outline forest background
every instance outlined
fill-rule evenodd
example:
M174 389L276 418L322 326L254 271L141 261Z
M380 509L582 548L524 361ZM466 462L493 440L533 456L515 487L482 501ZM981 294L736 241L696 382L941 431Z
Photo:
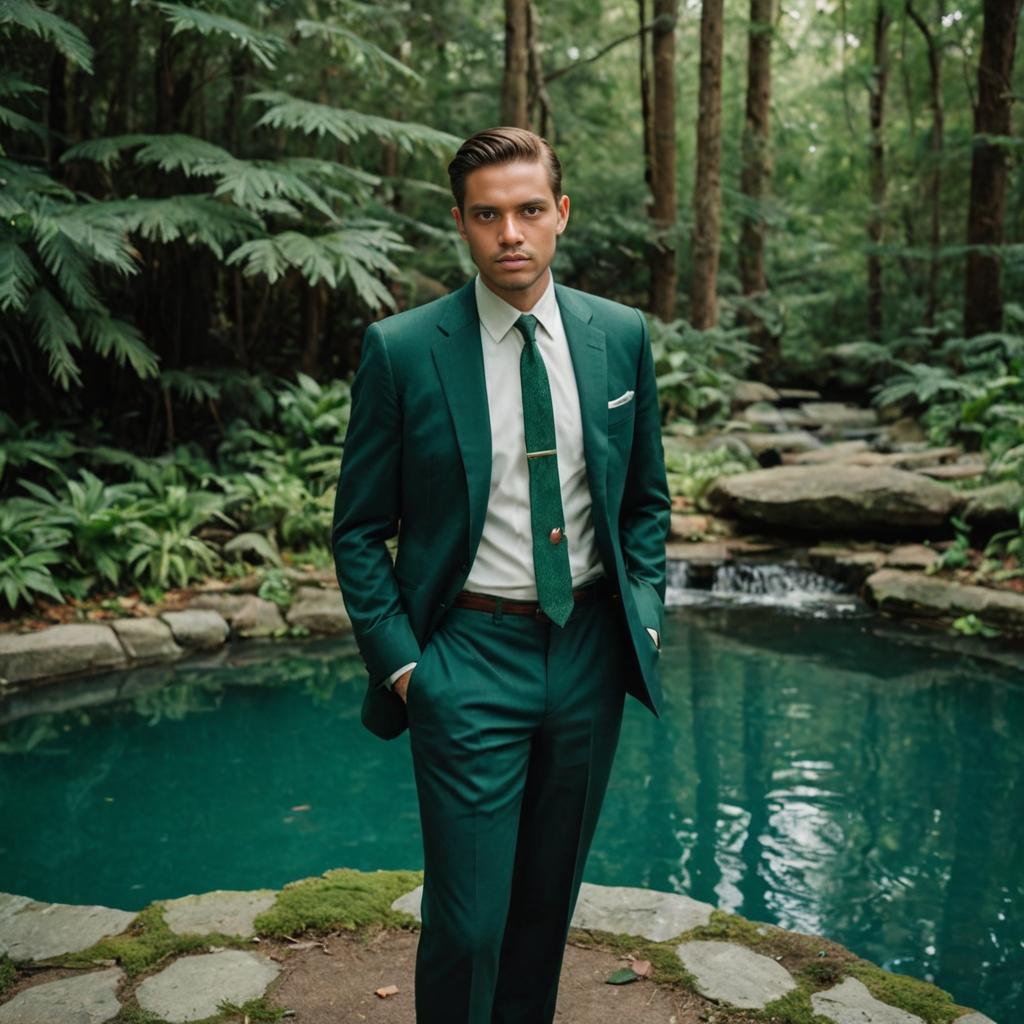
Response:
M373 3L350 0L215 0L193 5L147 0L0 0L0 618L48 600L77 603L135 586L147 601L212 572L241 574L262 563L265 594L286 600L288 563L330 567L329 524L360 339L368 322L461 285L473 271L451 223L445 166L461 138L497 122L531 125L557 146L574 212L554 268L559 281L649 310L665 420L701 429L728 418L731 386L744 377L887 405L919 416L933 440L987 453L986 481L1024 478L1024 185L1019 100L1024 84L1014 63L1022 0L599 0ZM999 536L1002 571L1022 575L1024 509L1018 529ZM744 468L711 455L696 477Z

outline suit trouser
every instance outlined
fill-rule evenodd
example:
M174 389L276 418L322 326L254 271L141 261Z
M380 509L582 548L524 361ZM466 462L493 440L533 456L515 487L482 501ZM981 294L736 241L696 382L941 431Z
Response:
M628 639L617 600L603 596L576 605L564 628L531 617L453 607L431 637L413 673L407 694L411 744L423 834L425 871L415 997L418 1024L546 1024L552 1020L566 938L617 745L623 706Z

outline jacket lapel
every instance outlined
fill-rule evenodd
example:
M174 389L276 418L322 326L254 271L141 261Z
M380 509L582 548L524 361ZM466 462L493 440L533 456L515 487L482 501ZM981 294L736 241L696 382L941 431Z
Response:
M607 424L607 358L605 333L592 324L592 312L586 304L568 289L556 284L555 290L569 347L579 394L587 475L594 512L595 528L604 523L607 500L608 429Z
M491 469L491 433L479 322L473 279L468 284L453 293L437 326L440 334L432 346L432 353L452 419L465 471L469 501L469 561L474 557L482 532L489 494Z

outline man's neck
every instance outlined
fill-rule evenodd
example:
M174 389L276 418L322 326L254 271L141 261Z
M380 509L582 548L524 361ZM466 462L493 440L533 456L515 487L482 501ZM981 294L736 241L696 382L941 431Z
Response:
M490 287L483 275L478 275L481 283L495 297L523 313L529 312L540 302L553 281L552 273L549 266L541 278L528 288L520 291L511 291L503 294Z

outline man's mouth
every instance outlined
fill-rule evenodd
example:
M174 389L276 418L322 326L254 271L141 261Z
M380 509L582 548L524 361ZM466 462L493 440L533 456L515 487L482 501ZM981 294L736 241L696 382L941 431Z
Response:
M522 253L510 253L502 256L498 258L497 262L506 267L512 269L523 265L530 260L528 256Z

